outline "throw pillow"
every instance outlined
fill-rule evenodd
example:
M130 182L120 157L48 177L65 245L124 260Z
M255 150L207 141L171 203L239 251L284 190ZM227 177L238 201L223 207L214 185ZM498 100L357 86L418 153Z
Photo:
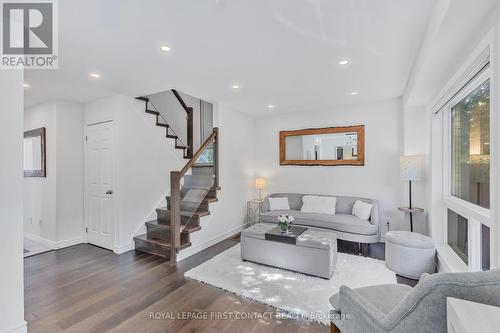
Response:
M356 216L361 219L364 220L369 220L370 216L371 216L371 212L373 205L359 200L357 200L354 204L352 212L352 215Z
M284 197L275 197L277 198L270 197L269 200L269 209L270 211L279 210L290 210L288 198Z
M335 214L336 202L337 199L335 197L321 196L313 196L307 195L302 197L303 205L300 212L315 213L319 213L333 215Z

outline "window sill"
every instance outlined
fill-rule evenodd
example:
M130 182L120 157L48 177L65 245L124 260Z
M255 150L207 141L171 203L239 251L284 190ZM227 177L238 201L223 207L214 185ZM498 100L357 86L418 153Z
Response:
M437 266L439 272L466 272L470 271L469 268L458 256L447 244L437 244L436 248L437 250Z

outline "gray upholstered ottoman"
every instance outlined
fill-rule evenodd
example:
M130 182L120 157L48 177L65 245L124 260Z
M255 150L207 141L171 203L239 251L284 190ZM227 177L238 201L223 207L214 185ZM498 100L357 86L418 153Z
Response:
M435 273L435 257L436 249L433 240L429 237L415 232L401 231L391 231L385 234L385 258L386 266L398 274L402 276L414 279L418 279L424 273Z
M241 232L241 258L245 260L312 275L321 277L326 279L330 279L336 264L337 256L337 239L334 232L326 231L318 231L308 230L298 237L296 244L291 244L267 240L265 238L265 233L277 226L276 224L258 223L246 229Z

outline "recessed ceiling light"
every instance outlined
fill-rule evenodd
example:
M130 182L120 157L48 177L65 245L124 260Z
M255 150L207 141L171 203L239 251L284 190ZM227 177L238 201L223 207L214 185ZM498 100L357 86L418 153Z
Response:
M241 87L241 85L237 83L235 83L231 85L231 88L235 90L239 90Z
M359 92L358 92L354 91L356 92L351 92L351 95L359 95Z
M170 52L171 50L171 48L170 47L166 45L162 45L161 47L160 45L160 50L164 52Z
M32 86L28 83L24 83L23 86L25 88L29 88Z
M90 73L90 77L95 78L99 78L102 76L100 74L96 73Z
M275 106L271 104L267 106L269 109L273 109Z
M344 66L350 64L350 61L346 59L342 59L344 60L340 60L338 64L342 66Z

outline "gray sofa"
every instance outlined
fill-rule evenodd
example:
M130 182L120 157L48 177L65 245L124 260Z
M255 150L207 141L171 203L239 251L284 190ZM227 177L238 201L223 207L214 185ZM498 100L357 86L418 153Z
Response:
M418 284L413 288L402 284L382 285L353 289L341 285L339 293L331 297L330 301L334 309L332 313L332 327L331 331L336 332L339 328L342 333L361 332L379 333L383 332L400 333L443 333L447 332L446 309L446 297L452 297L495 306L500 306L500 270L481 272L423 274Z
M276 193L266 197L261 207L261 222L272 223L277 223L277 217L284 213L292 215L295 219L294 225L301 225L309 227L312 229L326 229L335 231L338 239L360 243L374 243L380 240L379 232L380 219L379 214L379 206L377 200L362 198L330 195L337 198L336 209L335 215L322 214L316 213L304 213L300 212L302 205L302 197L308 194L280 193ZM369 221L360 219L352 214L352 209L356 200L360 200L374 205L373 206ZM269 197L287 197L289 202L290 210L283 210L269 211Z

